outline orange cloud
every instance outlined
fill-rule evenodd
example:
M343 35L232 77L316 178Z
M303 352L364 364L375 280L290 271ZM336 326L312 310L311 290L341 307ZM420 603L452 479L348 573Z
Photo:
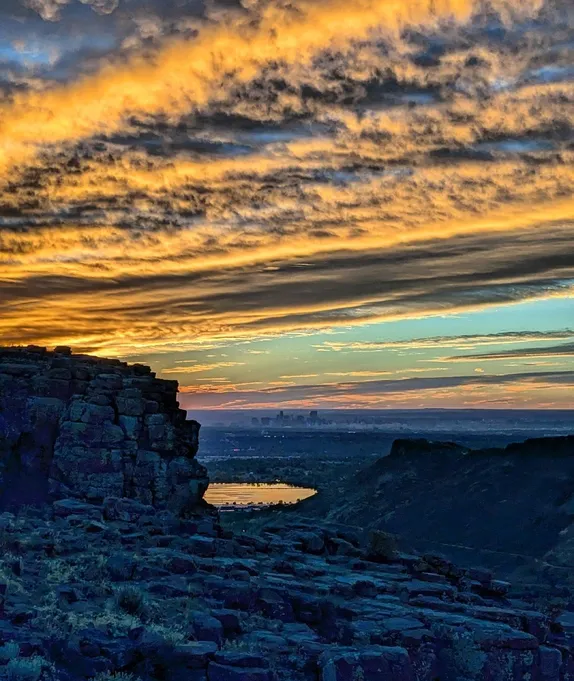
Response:
M199 364L195 364L192 366L179 367L167 368L162 370L162 374L186 374L201 373L210 371L221 368L226 368L240 366L244 365L246 363L238 362L214 362L216 363Z
M341 0L332 0L324 3L301 3L295 12L287 12L273 5L267 6L254 27L252 16L224 24L206 25L193 40L171 42L150 59L133 56L126 65L113 64L105 67L95 76L87 76L72 84L49 90L15 95L12 103L0 109L0 168L21 162L35 153L38 146L69 142L118 129L128 114L177 116L205 105L213 99L225 97L232 85L251 81L265 64L279 61L304 63L324 49L344 50L352 43L379 34L392 34L407 25L417 25L448 17L465 20L471 15L473 0L358 0L350 4Z

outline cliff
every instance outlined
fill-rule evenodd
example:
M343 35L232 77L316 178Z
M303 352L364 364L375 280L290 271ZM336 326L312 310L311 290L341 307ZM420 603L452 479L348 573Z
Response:
M483 564L508 575L529 574L533 568L559 583L563 582L574 565L574 437L534 439L500 448L474 450L452 443L430 442L426 440L396 440L390 453L356 475L341 488L308 500L303 506L307 513L318 513L338 522L352 522L367 529L383 529L404 537L415 549L440 551L463 565Z
M208 484L207 470L195 460L200 426L196 421L188 421L177 400L178 382L159 379L147 366L71 353L70 348L62 347L52 352L42 348L0 348L0 508L38 502L51 498L74 497L95 502L111 496L130 498L184 515L201 503Z

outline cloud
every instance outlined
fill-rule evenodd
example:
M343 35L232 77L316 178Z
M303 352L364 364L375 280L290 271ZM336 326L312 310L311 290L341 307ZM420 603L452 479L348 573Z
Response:
M201 386L206 401L211 390L240 392L251 377L252 364L210 362L201 351L264 339L273 345L295 337L323 352L403 351L443 347L453 351L569 341L569 331L495 334L371 343L317 343L314 333L499 307L519 302L572 296L574 216L573 81L568 71L572 55L560 38L572 28L566 5L536 2L511 3L494 0L487 15L483 3L466 0L376 0L214 5L197 2L120 2L112 14L96 14L79 2L44 1L42 11L60 20L46 22L13 1L0 8L0 36L10 44L20 23L28 40L0 61L0 86L6 94L0 113L0 335L5 343L71 344L81 350L124 357L197 352L197 361L166 359L167 374ZM386 372L342 362L319 370L341 379L380 377ZM379 400L374 392L360 395L339 382L326 389L328 400ZM201 378L201 372L234 366L232 380ZM422 374L427 370L409 366L400 375ZM275 389L295 389L290 381L276 381ZM460 386L442 385L443 399ZM115 2L97 5L101 13L113 9ZM487 390L484 383L466 385L467 390ZM527 378L511 384L521 390Z
M385 380L307 385L281 386L253 391L244 391L217 389L217 393L196 394L195 389L188 388L182 396L184 408L239 408L276 407L305 408L309 407L326 408L358 405L380 407L390 404L395 400L410 406L417 403L432 406L433 401L444 396L460 406L468 399L468 404L476 406L495 391L501 391L495 397L502 401L512 392L516 402L519 395L524 392L525 403L539 390L550 392L566 387L570 390L574 382L574 371L547 371L534 373L514 373L508 374L409 378L397 380Z
M191 366L167 368L162 370L162 374L179 374L183 375L188 374L202 373L212 371L221 368L235 367L245 365L241 362L215 362L217 363L195 364ZM213 381L214 379L209 379Z
M528 359L533 358L556 357L570 357L574 356L574 342L557 345L542 347L516 349L497 352L482 353L454 356L441 358L435 361L452 362L462 362L480 360L488 361L497 360Z
M24 6L35 11L46 21L55 21L59 19L62 8L69 4L74 0L23 0ZM119 5L119 0L80 0L81 3L88 6L97 13L107 15L115 11Z
M294 379L309 378L313 378L318 376L318 374L295 374L293 375L281 375L280 378L283 379Z
M358 371L336 372L326 372L326 376L341 377L369 377L386 375L390 375L394 372L386 371L382 371L360 370Z
M59 17L61 8L68 4L69 0L25 0L24 5L25 6L35 11L45 20L51 21L55 20Z
M490 334L470 334L451 336L438 336L392 341L360 341L348 342L326 341L314 347L321 350L337 352L377 352L385 349L404 350L445 348L468 349L480 346L525 343L558 340L566 340L574 337L574 330L565 329L554 331L530 331L502 332ZM480 358L486 355L470 355L469 358Z
M4 267L7 274L0 291L3 310L0 320L0 333L7 342L68 342L85 349L115 354L133 354L133 348L150 352L190 348L293 332L308 331L410 317L436 315L548 296L569 296L572 289L563 281L569 276L574 280L574 259L570 251L571 233L568 226L553 227L553 238L541 238L547 229L543 226L517 234L476 234L391 248L351 252L319 253L303 258L279 254L261 266L256 258L251 264L249 249L236 259L215 253L211 256L192 242L196 235L176 232L167 236L149 233L132 242L119 232L92 232L90 241L85 233L70 232L69 261L62 260L64 231L57 229L53 247L44 242L40 253L12 253L12 246ZM521 340L509 334L484 340L505 342ZM465 344L480 341L465 338L453 342ZM57 264L60 276L49 274ZM271 253L275 243L270 243L267 253ZM268 270L270 261L277 267Z
M302 3L291 13L272 5L264 7L255 28L253 15L222 24L206 25L194 41L176 40L165 46L150 61L138 55L131 58L126 66L105 66L98 74L84 78L75 83L41 92L16 95L12 104L3 107L0 134L5 141L0 147L0 169L29 159L39 145L73 142L96 134L118 130L128 115L165 115L173 118L207 105L213 98L220 97L234 86L247 83L256 77L259 71L271 62L306 63L324 49L344 50L353 42L368 38L374 31L395 32L406 25L418 25L442 17L468 18L472 9L471 0L419 0L412 4L389 0L382 2L363 0L352 5L336 0L324 3ZM46 0L48 13L54 11L52 1Z

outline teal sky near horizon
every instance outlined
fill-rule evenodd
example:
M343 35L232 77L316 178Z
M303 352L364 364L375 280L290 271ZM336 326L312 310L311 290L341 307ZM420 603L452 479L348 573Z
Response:
M574 343L574 313L570 298L557 298L489 308L469 313L385 322L356 327L344 327L318 333L266 338L229 344L180 357L179 353L128 357L129 361L150 361L161 376L195 384L184 394L183 403L187 408L305 408L311 406L323 408L529 408L572 408L572 347ZM504 377L513 378L506 385ZM534 332L532 319L537 319Z
M148 363L161 377L179 380L186 409L320 408L573 408L574 402L574 5L568 0L306 0L5 0L0 7L0 344L71 345L75 351Z

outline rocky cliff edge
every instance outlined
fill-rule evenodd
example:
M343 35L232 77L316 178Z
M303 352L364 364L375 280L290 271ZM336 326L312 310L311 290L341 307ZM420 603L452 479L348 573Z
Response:
M158 379L148 366L76 354L65 346L49 351L44 348L29 347L25 348L0 348L0 507L8 507L71 496L97 503L108 497L127 497L184 515L200 506L209 482L206 469L196 461L200 423L186 419L186 411L180 408L177 400L178 382Z

